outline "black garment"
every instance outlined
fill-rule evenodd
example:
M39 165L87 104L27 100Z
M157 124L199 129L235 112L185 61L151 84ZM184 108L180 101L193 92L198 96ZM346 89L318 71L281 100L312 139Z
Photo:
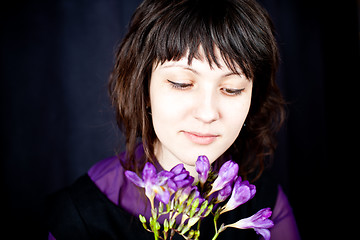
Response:
M48 229L57 240L113 240L117 239L128 240L150 240L154 239L153 234L146 231L142 226L138 218L131 215L118 206L113 203L97 188L88 175L84 175L77 180L73 185L51 196L48 202ZM223 214L218 221L218 227L223 223L227 224L233 223L242 218L248 217L263 208L269 207L273 209L275 204L277 193L277 184L265 175L255 182L257 189L255 197L247 203L232 211ZM218 239L258 239L259 237L253 229L243 230L229 228L219 235ZM201 223L201 234L200 239L212 239L214 233L213 218L209 217ZM180 235L175 239L183 239Z

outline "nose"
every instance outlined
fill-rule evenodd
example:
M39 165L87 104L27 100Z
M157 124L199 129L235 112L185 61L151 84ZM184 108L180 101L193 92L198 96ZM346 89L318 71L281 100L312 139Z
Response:
M193 114L196 119L204 123L209 124L213 122L218 120L220 118L219 103L217 98L216 100L216 94L212 92L203 92L205 93L198 94L196 101L194 104L194 112Z

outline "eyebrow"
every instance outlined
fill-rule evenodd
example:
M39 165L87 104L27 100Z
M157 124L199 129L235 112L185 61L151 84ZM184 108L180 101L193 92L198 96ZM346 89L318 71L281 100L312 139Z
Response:
M174 63L172 64L168 64L170 65L161 66L164 68L168 68L175 67L182 68L186 70L188 70L192 72L197 75L200 75L200 73L194 69L187 65L180 64ZM244 74L237 72L231 72L224 74L223 77L228 77L234 75L242 76Z
M162 66L164 68L168 68L175 67L182 68L186 70L188 70L198 75L200 75L200 73L194 69L187 65L177 64L178 63L173 63L173 64Z
M242 73L235 72L232 72L225 74L224 77L228 77L233 75L242 76Z

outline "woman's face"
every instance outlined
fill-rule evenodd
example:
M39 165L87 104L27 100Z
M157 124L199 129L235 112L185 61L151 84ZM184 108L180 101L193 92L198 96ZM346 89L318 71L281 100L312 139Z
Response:
M211 164L218 158L230 147L237 137L244 123L250 107L252 90L252 81L248 79L242 74L236 74L227 67L223 60L219 56L220 69L213 63L211 67L204 57L200 60L194 58L190 66L188 63L188 58L184 57L178 61L167 61L153 68L150 85L150 101L153 126L158 139L155 145L155 155L164 169L169 170L179 163L183 163L186 169L194 176L195 172L194 168L198 155L207 155Z

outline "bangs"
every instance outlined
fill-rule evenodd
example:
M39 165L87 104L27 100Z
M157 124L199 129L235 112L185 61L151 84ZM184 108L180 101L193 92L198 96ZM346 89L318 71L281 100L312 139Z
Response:
M159 7L159 11L156 15L152 17L152 23L148 25L148 33L145 43L153 53L157 62L161 63L172 60L176 61L188 55L188 63L191 64L193 58L199 59L205 57L210 65L215 64L219 67L218 57L222 58L229 69L238 74L239 67L248 79L253 79L256 68L264 57L262 57L263 49L267 48L261 40L264 39L261 29L260 23L255 23L249 16L248 10L239 7L232 1L223 0L221 1L213 1L193 0L191 1L181 1L177 4L171 4L163 8ZM199 52L202 47L204 56Z

